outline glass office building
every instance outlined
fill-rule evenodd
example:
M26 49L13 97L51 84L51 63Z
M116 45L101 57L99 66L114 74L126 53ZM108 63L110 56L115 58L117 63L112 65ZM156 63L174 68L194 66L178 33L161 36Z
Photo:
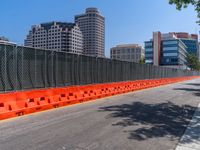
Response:
M149 64L153 64L153 41L149 41L145 42L145 63Z
M162 54L161 65L175 65L186 66L187 64L187 46L179 39L173 39L169 40L166 40L162 41Z
M180 40L178 39L171 39L167 40L163 40L161 43L162 47L161 52L161 65L186 65L187 46ZM145 62L148 64L153 64L153 45L153 41L148 41L146 42L145 43Z
M198 40L194 39L181 39L181 40L187 47L187 51L188 53L198 55L198 48L199 50L198 44Z
M169 67L186 69L187 67L187 54L194 54L199 57L198 35L186 33L184 32L172 32L163 34L160 32L154 32L153 35L153 39L150 40L145 42L145 62L148 64L156 65L156 66L160 65Z

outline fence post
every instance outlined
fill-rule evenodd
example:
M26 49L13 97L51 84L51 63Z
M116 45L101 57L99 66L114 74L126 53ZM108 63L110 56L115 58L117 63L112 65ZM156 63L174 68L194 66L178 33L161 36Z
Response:
M12 46L15 47L14 50L14 55L13 53L14 57L14 61L12 62L14 62L16 66L14 67L16 67L15 76L15 88L14 86L15 91L17 91L18 83L18 79L17 81L18 77L18 74L17 76L18 72L18 65L17 61L18 57L17 58L18 54L17 56L18 52L18 50L17 46Z
M4 66L4 80L5 78L4 84L5 82L4 88L4 92L6 92L7 76L6 74L7 72L7 59L6 55L7 49L6 50L7 46L5 44L4 51L4 62L5 60L4 64L5 68Z

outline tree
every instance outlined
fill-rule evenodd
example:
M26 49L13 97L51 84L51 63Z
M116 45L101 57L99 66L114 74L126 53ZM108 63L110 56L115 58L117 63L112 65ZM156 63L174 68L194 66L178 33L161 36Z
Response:
M193 70L200 71L200 64L199 60L197 56L193 54L189 54L188 53L187 58L188 67L192 69L190 70Z
M197 12L197 16L199 19L197 22L199 25L200 23L200 0L169 0L170 5L171 4L175 4L177 9L180 10L183 8L187 8L187 6L191 4L192 5L195 7L195 11Z
M144 64L145 64L145 59L146 58L142 57L139 62L139 63Z

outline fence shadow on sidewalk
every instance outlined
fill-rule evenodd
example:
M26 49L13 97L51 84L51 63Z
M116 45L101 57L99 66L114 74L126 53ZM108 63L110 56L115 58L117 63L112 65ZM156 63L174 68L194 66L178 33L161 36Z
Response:
M194 113L196 109L196 107L194 107L187 105L180 106L175 104L171 102L152 104L148 104L140 102L135 102L131 104L116 105L114 106L105 107L101 107L99 111L105 111L110 112L108 118L117 118L121 120L116 123L112 125L115 126L119 126L124 127L124 131L124 132L128 133L128 138L131 139L140 140L138 141L146 140L152 138L156 138L170 136L171 141L172 140L176 138L176 139L182 136ZM194 133L190 135L193 137L197 137L198 133ZM184 142L191 142L188 140Z

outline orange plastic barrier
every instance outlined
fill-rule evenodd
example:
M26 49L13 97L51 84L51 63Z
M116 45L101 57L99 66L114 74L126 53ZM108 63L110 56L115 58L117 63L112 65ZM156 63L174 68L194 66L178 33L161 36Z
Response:
M104 84L99 84L80 86L76 86L61 88L55 88L40 90L36 90L20 92L8 93L0 94L0 120L6 119L10 118L24 115L32 113L46 110L75 104L93 100L114 95L125 93L138 90L155 87L168 84L189 80L200 77L193 76L193 77L166 78L162 79L141 80L125 82L108 83Z

